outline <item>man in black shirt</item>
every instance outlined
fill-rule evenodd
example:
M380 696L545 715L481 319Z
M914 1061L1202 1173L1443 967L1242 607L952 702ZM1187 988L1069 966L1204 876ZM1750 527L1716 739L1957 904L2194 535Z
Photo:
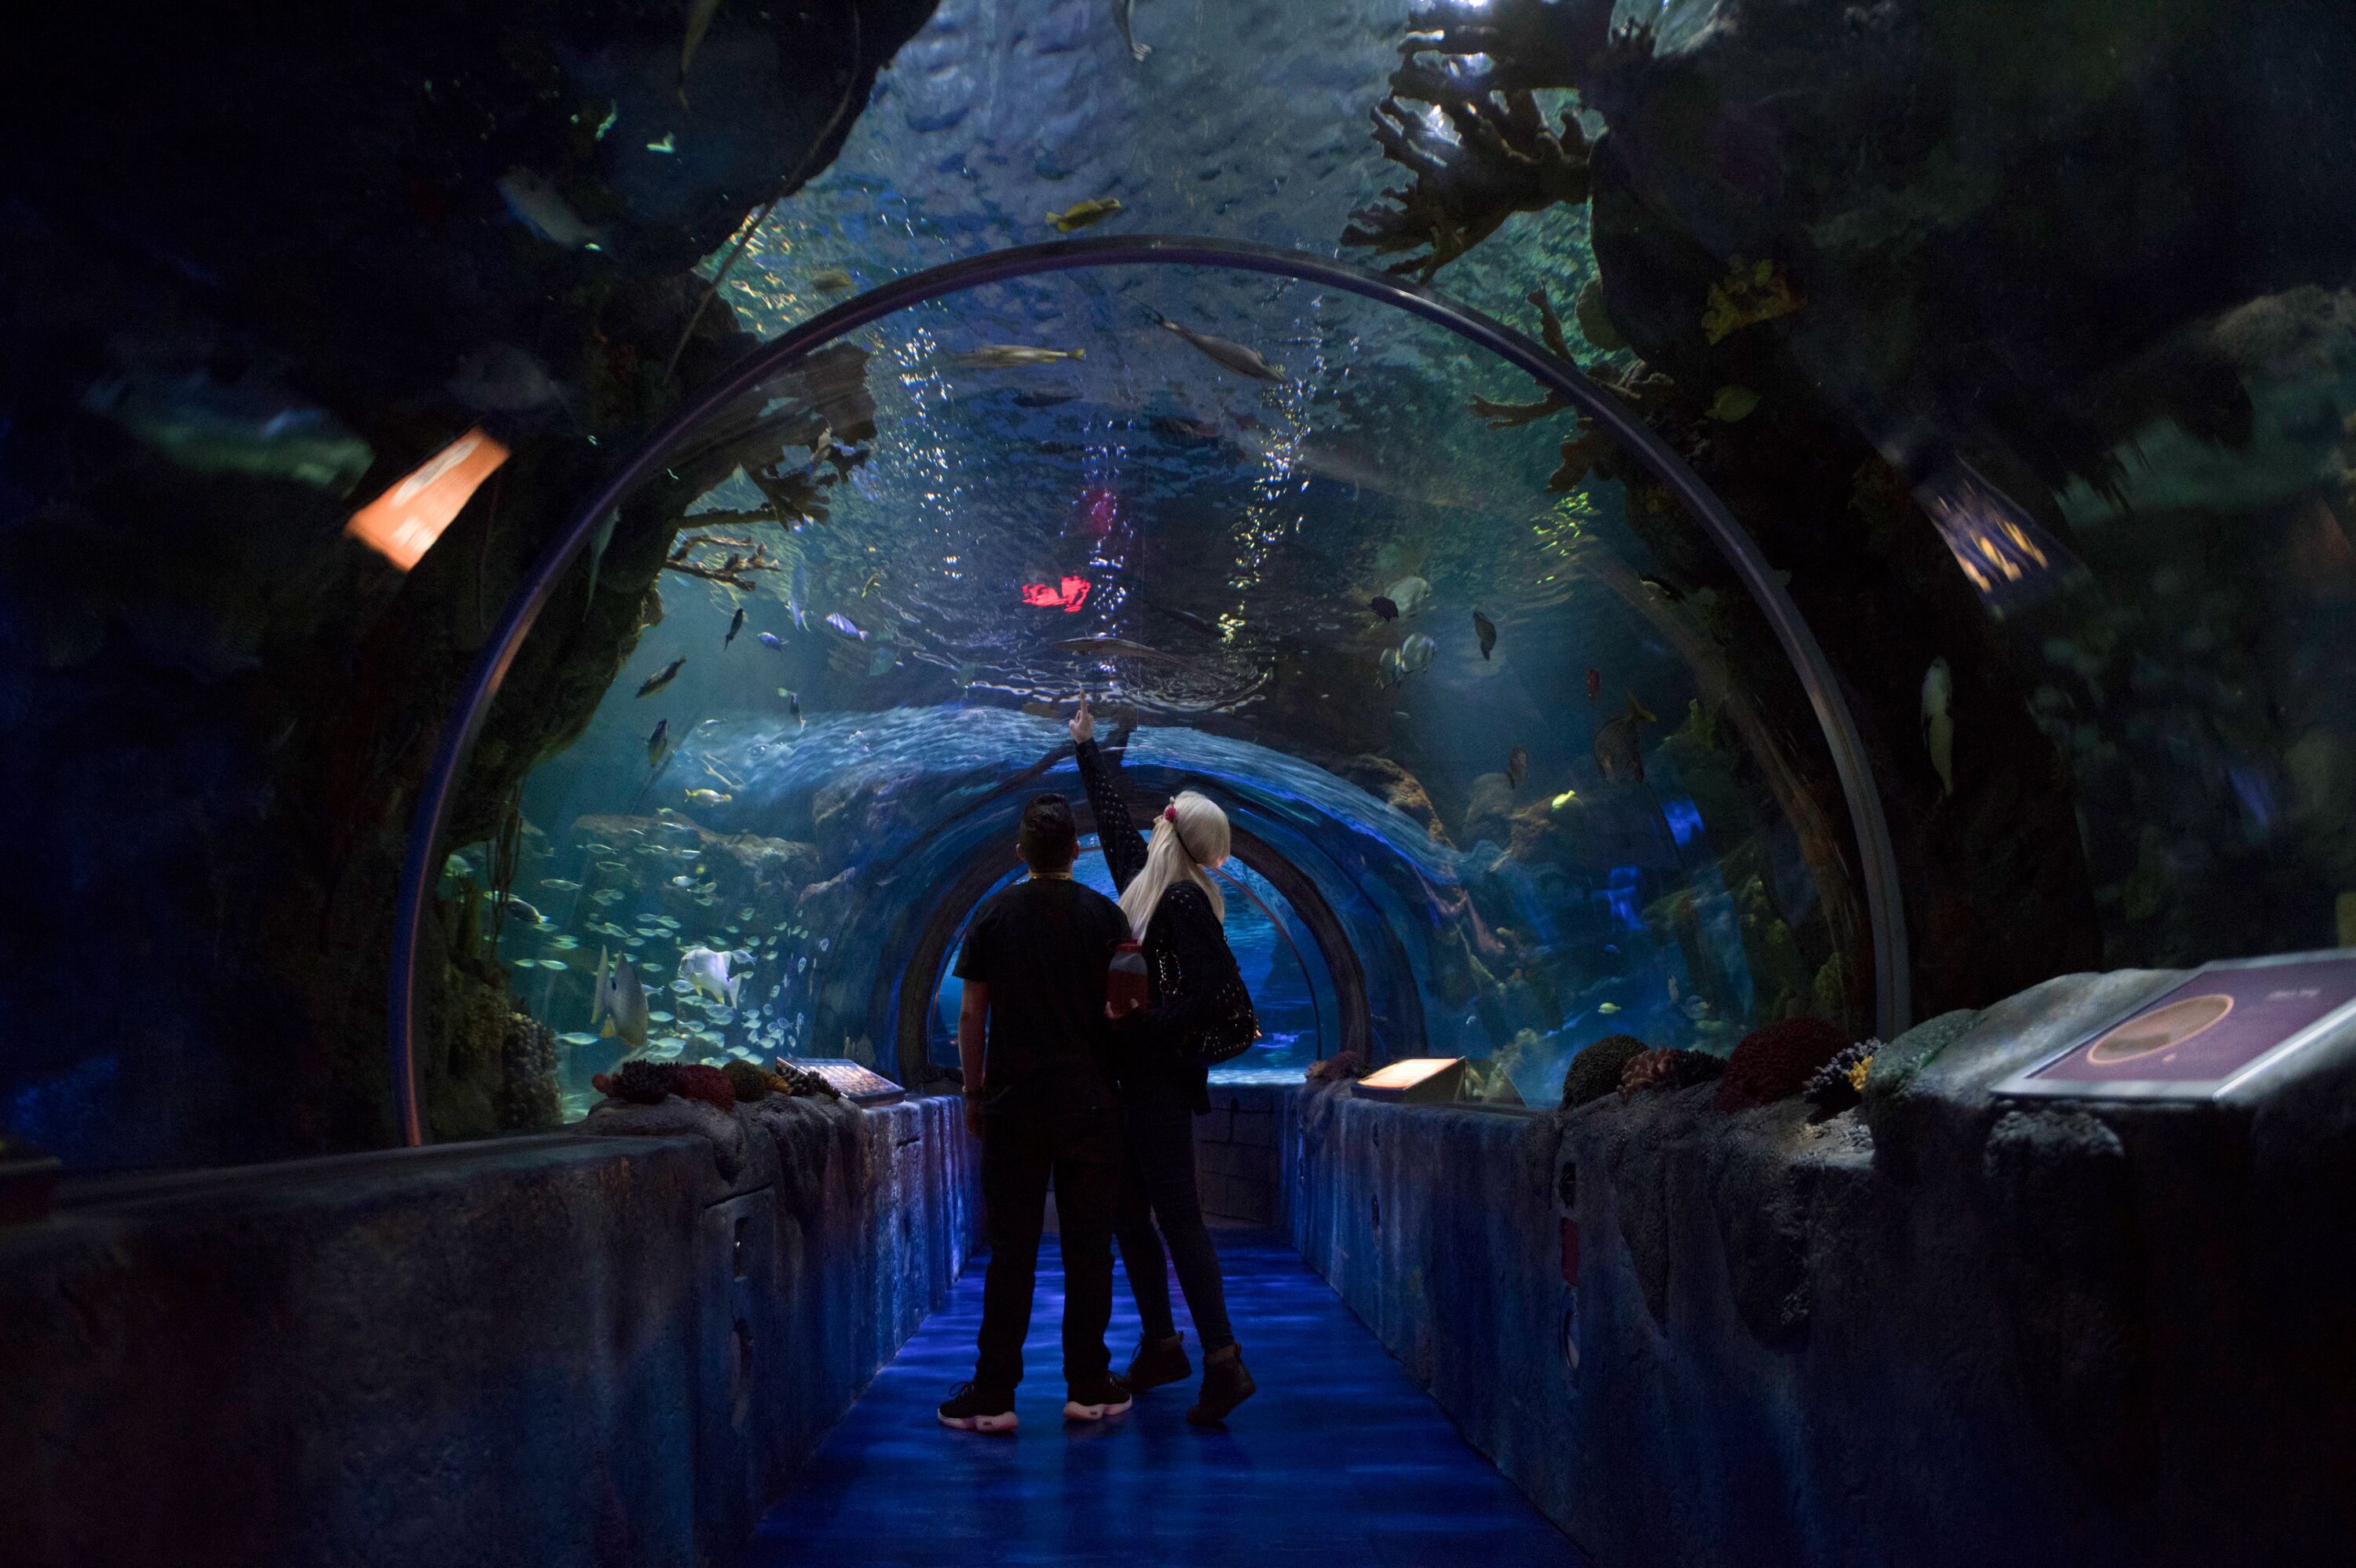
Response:
M981 1178L990 1252L976 1375L937 1410L942 1424L981 1433L1012 1432L1049 1182L1055 1192L1066 1290L1063 1335L1067 1419L1096 1421L1129 1409L1130 1391L1110 1371L1105 1339L1112 1304L1112 1232L1123 1157L1119 1104L1107 1067L1106 976L1113 949L1130 933L1118 905L1071 878L1078 835L1070 805L1060 795L1042 795L1024 809L1017 844L1030 876L986 901L974 917L954 971L965 985L958 1032L969 1128L982 1138Z

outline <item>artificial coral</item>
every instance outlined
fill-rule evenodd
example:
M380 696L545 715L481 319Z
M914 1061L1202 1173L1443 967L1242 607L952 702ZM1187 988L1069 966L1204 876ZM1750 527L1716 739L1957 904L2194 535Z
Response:
M1717 1078L1726 1072L1727 1063L1719 1058L1699 1051L1670 1049L1646 1051L1629 1059L1619 1081L1619 1090L1623 1100L1641 1091L1685 1089Z
M770 1082L772 1075L750 1062L732 1059L722 1066L738 1104L753 1104L764 1098L770 1093Z
M1803 1090L1804 1096L1817 1107L1820 1117L1835 1115L1860 1104L1865 1079L1883 1042L1875 1038L1849 1045L1835 1055L1808 1080Z
M1364 1076L1367 1070L1364 1057L1357 1051L1346 1049L1331 1057L1312 1062L1306 1071L1307 1082L1344 1082Z
M677 1065L640 1060L626 1061L615 1073L594 1075L592 1086L611 1097L637 1104L653 1105L677 1091Z
M1722 1112L1756 1108L1798 1094L1816 1072L1848 1043L1842 1031L1820 1019L1804 1015L1766 1025L1743 1038L1730 1056L1713 1104Z
M680 1064L675 1068L676 1084L673 1092L684 1098L704 1102L723 1112L732 1110L736 1103L736 1096L727 1073L721 1069L703 1064Z
M1567 1068L1562 1086L1561 1107L1568 1110L1600 1099L1620 1086L1627 1063L1648 1050L1644 1040L1624 1033L1603 1036L1578 1051Z

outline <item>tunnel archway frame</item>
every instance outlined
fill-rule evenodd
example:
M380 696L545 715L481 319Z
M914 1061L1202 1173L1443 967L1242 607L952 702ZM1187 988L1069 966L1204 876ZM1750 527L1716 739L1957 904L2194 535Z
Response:
M835 339L914 305L1024 276L1120 266L1199 266L1281 276L1387 304L1483 347L1562 397L1637 458L1708 534L1762 611L1809 698L1844 796L1859 854L1873 955L1877 1028L1882 1039L1894 1038L1910 1021L1908 948L1902 894L1891 838L1864 743L1842 690L1809 625L1742 525L1708 485L1640 417L1577 368L1519 331L1439 293L1389 274L1301 251L1233 240L1150 235L1057 240L953 261L879 285L788 329L745 358L650 434L563 529L544 545L467 672L420 788L396 898L389 1014L389 1055L397 1136L408 1147L425 1143L415 1043L420 936L434 886L435 856L457 780L509 667L573 560L595 537L602 520L685 435L753 388Z

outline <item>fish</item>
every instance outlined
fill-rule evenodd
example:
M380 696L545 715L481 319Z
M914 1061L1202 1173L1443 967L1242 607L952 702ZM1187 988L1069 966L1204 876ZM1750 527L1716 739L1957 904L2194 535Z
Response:
M685 27L676 89L680 104L687 107L687 79L693 60L716 15L719 0L693 0Z
M1109 635L1095 635L1058 641L1055 645L1066 651L1105 657L1130 657L1178 666L1187 665L1189 661L1179 656L1167 653L1130 639Z
M678 979L688 983L688 991L680 994L707 993L729 1008L734 1008L743 976L730 975L730 963L738 955L734 952L718 951L699 944L687 949L681 955L678 968ZM676 991L680 988L675 981L672 988Z
M1165 329L1172 332L1222 368L1241 376L1268 382L1281 382L1285 377L1281 366L1271 364L1256 350L1233 341L1191 329L1155 312L1155 321Z
M647 1040L648 1003L637 971L625 961L609 961L608 952L602 945L591 1022L604 1021L600 1036L618 1036L634 1049L643 1048Z
M839 612L828 613L825 619L825 624L840 633L855 640L863 642L869 640L871 635Z
M1396 621L1401 613L1397 603L1387 596L1378 594L1372 597L1369 602L1369 609L1381 622Z
M808 630L806 607L809 596L806 563L798 558L791 574L787 603L789 614L798 630Z
M1640 727L1644 723L1658 723L1631 690L1627 695L1627 711L1607 722L1597 731L1591 746L1596 761L1606 780L1624 778L1641 782L1644 776Z
M1013 396L1012 400L1016 407L1037 410L1055 407L1076 400L1079 394L1075 391L1060 389L1025 390Z
M1679 1001L1681 995L1679 984L1676 976L1672 975L1666 978L1666 987L1669 1001L1674 1004Z
M1398 653L1400 667L1407 673L1419 673L1430 668L1436 652L1436 642L1425 634L1411 634L1402 644Z
M1117 197L1089 198L1076 203L1060 213L1050 210L1044 219L1059 231L1067 233L1094 224L1123 211L1123 205Z
M561 1043L574 1046L584 1046L596 1043L599 1037L595 1034L584 1031L571 1031L559 1035L557 1038Z
M684 791L684 799L695 804L709 806L716 806L727 804L734 798L732 795L706 787L699 787Z
M1472 615L1481 652L1484 661L1490 658L1497 639L1497 630L1494 623L1477 608L1472 611Z
M522 414L564 401L565 393L536 357L510 343L494 341L464 357L444 388L460 402L478 412Z
M880 586L883 577L883 573L880 569L873 571L863 583L860 591L860 597L863 598L868 597L876 587Z
M1599 669L1590 666L1586 672L1584 684L1587 699L1591 702L1598 699L1603 679Z
M571 892L579 891L582 884L576 881L563 879L542 879L539 885L561 892Z
M834 293L848 292L855 286L855 282L848 272L840 268L825 269L812 275L809 281L811 287L824 293Z
M550 181L527 166L511 166L497 182L497 187L510 213L542 240L568 250L601 250L608 240L604 230L589 225Z
M519 920L524 924L530 926L541 926L553 923L533 905L519 898L509 895L504 902L509 918Z
M601 842L593 841L585 843L583 847L588 853L598 855L612 854L615 850L615 846Z
M637 696L642 699L661 689L674 680L686 661L682 656L661 671L648 678L637 691Z
M1738 421L1755 411L1761 400L1760 394L1749 389L1734 385L1719 388L1707 416L1724 422Z
M1549 803L1549 812L1559 812L1577 799L1576 790L1568 789L1552 797Z
M1403 680L1405 672L1402 667L1398 650L1386 647L1378 656L1376 679L1378 690L1398 685Z
M647 751L650 765L659 765L668 738L668 719L660 719L648 739Z
M664 155L674 155L677 150L674 139L674 133L667 131L659 141L644 144L645 151Z
M1526 778L1528 768L1528 755L1525 748L1516 745L1511 749L1505 770L1505 774L1510 785L1517 789Z
M1609 1000L1600 1004L1597 1010L1601 1014L1608 1016L1616 1014L1622 1010L1619 1005Z
M775 635L767 632L756 633L756 640L763 645L773 650L781 650L784 645L782 640Z
M91 386L80 400L86 411L110 420L180 467L202 474L231 474L293 481L342 496L357 484L375 460L372 447L333 415L263 383L241 379L224 383L201 371L183 377L144 375L104 379Z
M1036 367L1069 360L1079 360L1085 357L1086 348L1064 350L1017 345L990 345L978 349L956 356L954 362L963 368L972 369L1006 369Z
M1706 999L1697 994L1686 997L1677 1007L1677 1010L1690 1021L1699 1024L1709 1011L1709 1005Z
M1639 574L1637 581L1664 599L1672 603L1680 601L1684 596L1682 592L1665 580L1655 574Z
M1933 768L1941 780L1943 797L1954 795L1954 724L1951 709L1953 692L1952 672L1948 662L1942 656L1933 658L1924 676L1921 690L1922 727L1925 744Z
M788 688L780 688L776 689L778 696L787 699L789 717L793 718L798 724L806 726L807 721L802 713L798 693Z
M1132 15L1135 0L1114 0L1114 11L1116 26L1124 44L1129 49L1134 61L1141 63L1151 51L1151 46L1139 43L1134 37Z
M740 632L746 617L746 612L741 605L734 613L727 632L723 639L723 649L732 644L734 638Z
M1387 594L1403 616L1411 616L1417 613L1432 593L1430 582L1419 575L1409 575L1392 584Z
M560 951L571 951L578 948L580 944L578 938L566 934L551 938L551 945L552 949Z

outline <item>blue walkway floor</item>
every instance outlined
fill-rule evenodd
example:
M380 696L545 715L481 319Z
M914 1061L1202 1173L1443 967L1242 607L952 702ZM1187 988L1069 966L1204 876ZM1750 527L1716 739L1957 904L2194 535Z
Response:
M1194 1430L1183 1420L1194 1383L1158 1389L1100 1427L1063 1422L1058 1335L1063 1294L1052 1236L1044 1250L1015 1435L990 1438L938 1427L933 1407L971 1371L983 1274L977 1264L825 1443L791 1494L768 1512L743 1568L815 1564L938 1565L1301 1565L1398 1568L1581 1568L1588 1561L1473 1449L1298 1254L1258 1232L1217 1232L1235 1320L1260 1392L1221 1430ZM1117 1366L1133 1350L1139 1329L1125 1284L1118 1285L1112 1343Z

